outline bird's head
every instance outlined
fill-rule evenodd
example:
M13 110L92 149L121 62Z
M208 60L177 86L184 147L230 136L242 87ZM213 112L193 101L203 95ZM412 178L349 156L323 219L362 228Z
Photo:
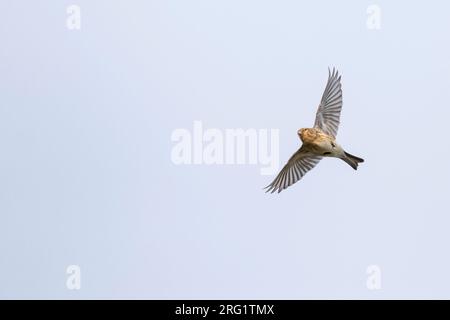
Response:
M299 137L302 141L303 143L305 140L312 139L316 136L314 129L302 128L298 130L297 133Z

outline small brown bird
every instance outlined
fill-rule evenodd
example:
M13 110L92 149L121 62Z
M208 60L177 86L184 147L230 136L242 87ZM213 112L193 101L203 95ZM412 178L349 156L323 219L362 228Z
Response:
M336 142L336 136L338 129L342 104L342 91L340 82L341 78L338 74L337 70L333 69L332 73L329 69L329 75L325 90L316 114L314 128L302 128L296 132L303 143L297 152L293 154L286 164L271 184L264 189L272 193L276 191L280 192L298 181L324 157L333 157L341 159L357 171L358 163L364 162L364 160L348 153Z

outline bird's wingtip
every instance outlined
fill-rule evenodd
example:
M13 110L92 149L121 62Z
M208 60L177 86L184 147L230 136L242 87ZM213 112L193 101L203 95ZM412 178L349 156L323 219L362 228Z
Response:
M335 77L339 75L339 73L338 69L334 66L333 65L332 70L330 66L328 68L329 77Z
M264 191L265 189L265 193L269 193L273 194L276 190L277 191L277 187L276 189L272 184L270 185L269 185L263 188ZM281 190L278 191L279 193Z

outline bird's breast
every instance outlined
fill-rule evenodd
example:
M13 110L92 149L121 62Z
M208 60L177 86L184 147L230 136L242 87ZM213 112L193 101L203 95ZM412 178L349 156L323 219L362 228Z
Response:
M316 138L309 142L308 141L308 146L310 150L316 154L321 155L333 155L336 151L337 146L336 142L332 138L325 135L318 135Z

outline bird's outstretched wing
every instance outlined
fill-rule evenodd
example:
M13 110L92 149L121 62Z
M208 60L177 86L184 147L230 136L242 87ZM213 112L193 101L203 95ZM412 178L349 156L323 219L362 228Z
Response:
M338 74L338 71L333 68L332 72L329 71L329 75L325 90L322 97L321 101L316 114L315 124L314 127L320 129L327 134L333 136L331 137L336 137L337 132L340 121L340 116L342 105L342 91L340 82L341 78Z
M302 146L297 152L293 154L287 163L280 172L271 184L265 187L266 191L272 193L276 191L280 192L298 181L322 159L322 157L313 154L306 150Z

